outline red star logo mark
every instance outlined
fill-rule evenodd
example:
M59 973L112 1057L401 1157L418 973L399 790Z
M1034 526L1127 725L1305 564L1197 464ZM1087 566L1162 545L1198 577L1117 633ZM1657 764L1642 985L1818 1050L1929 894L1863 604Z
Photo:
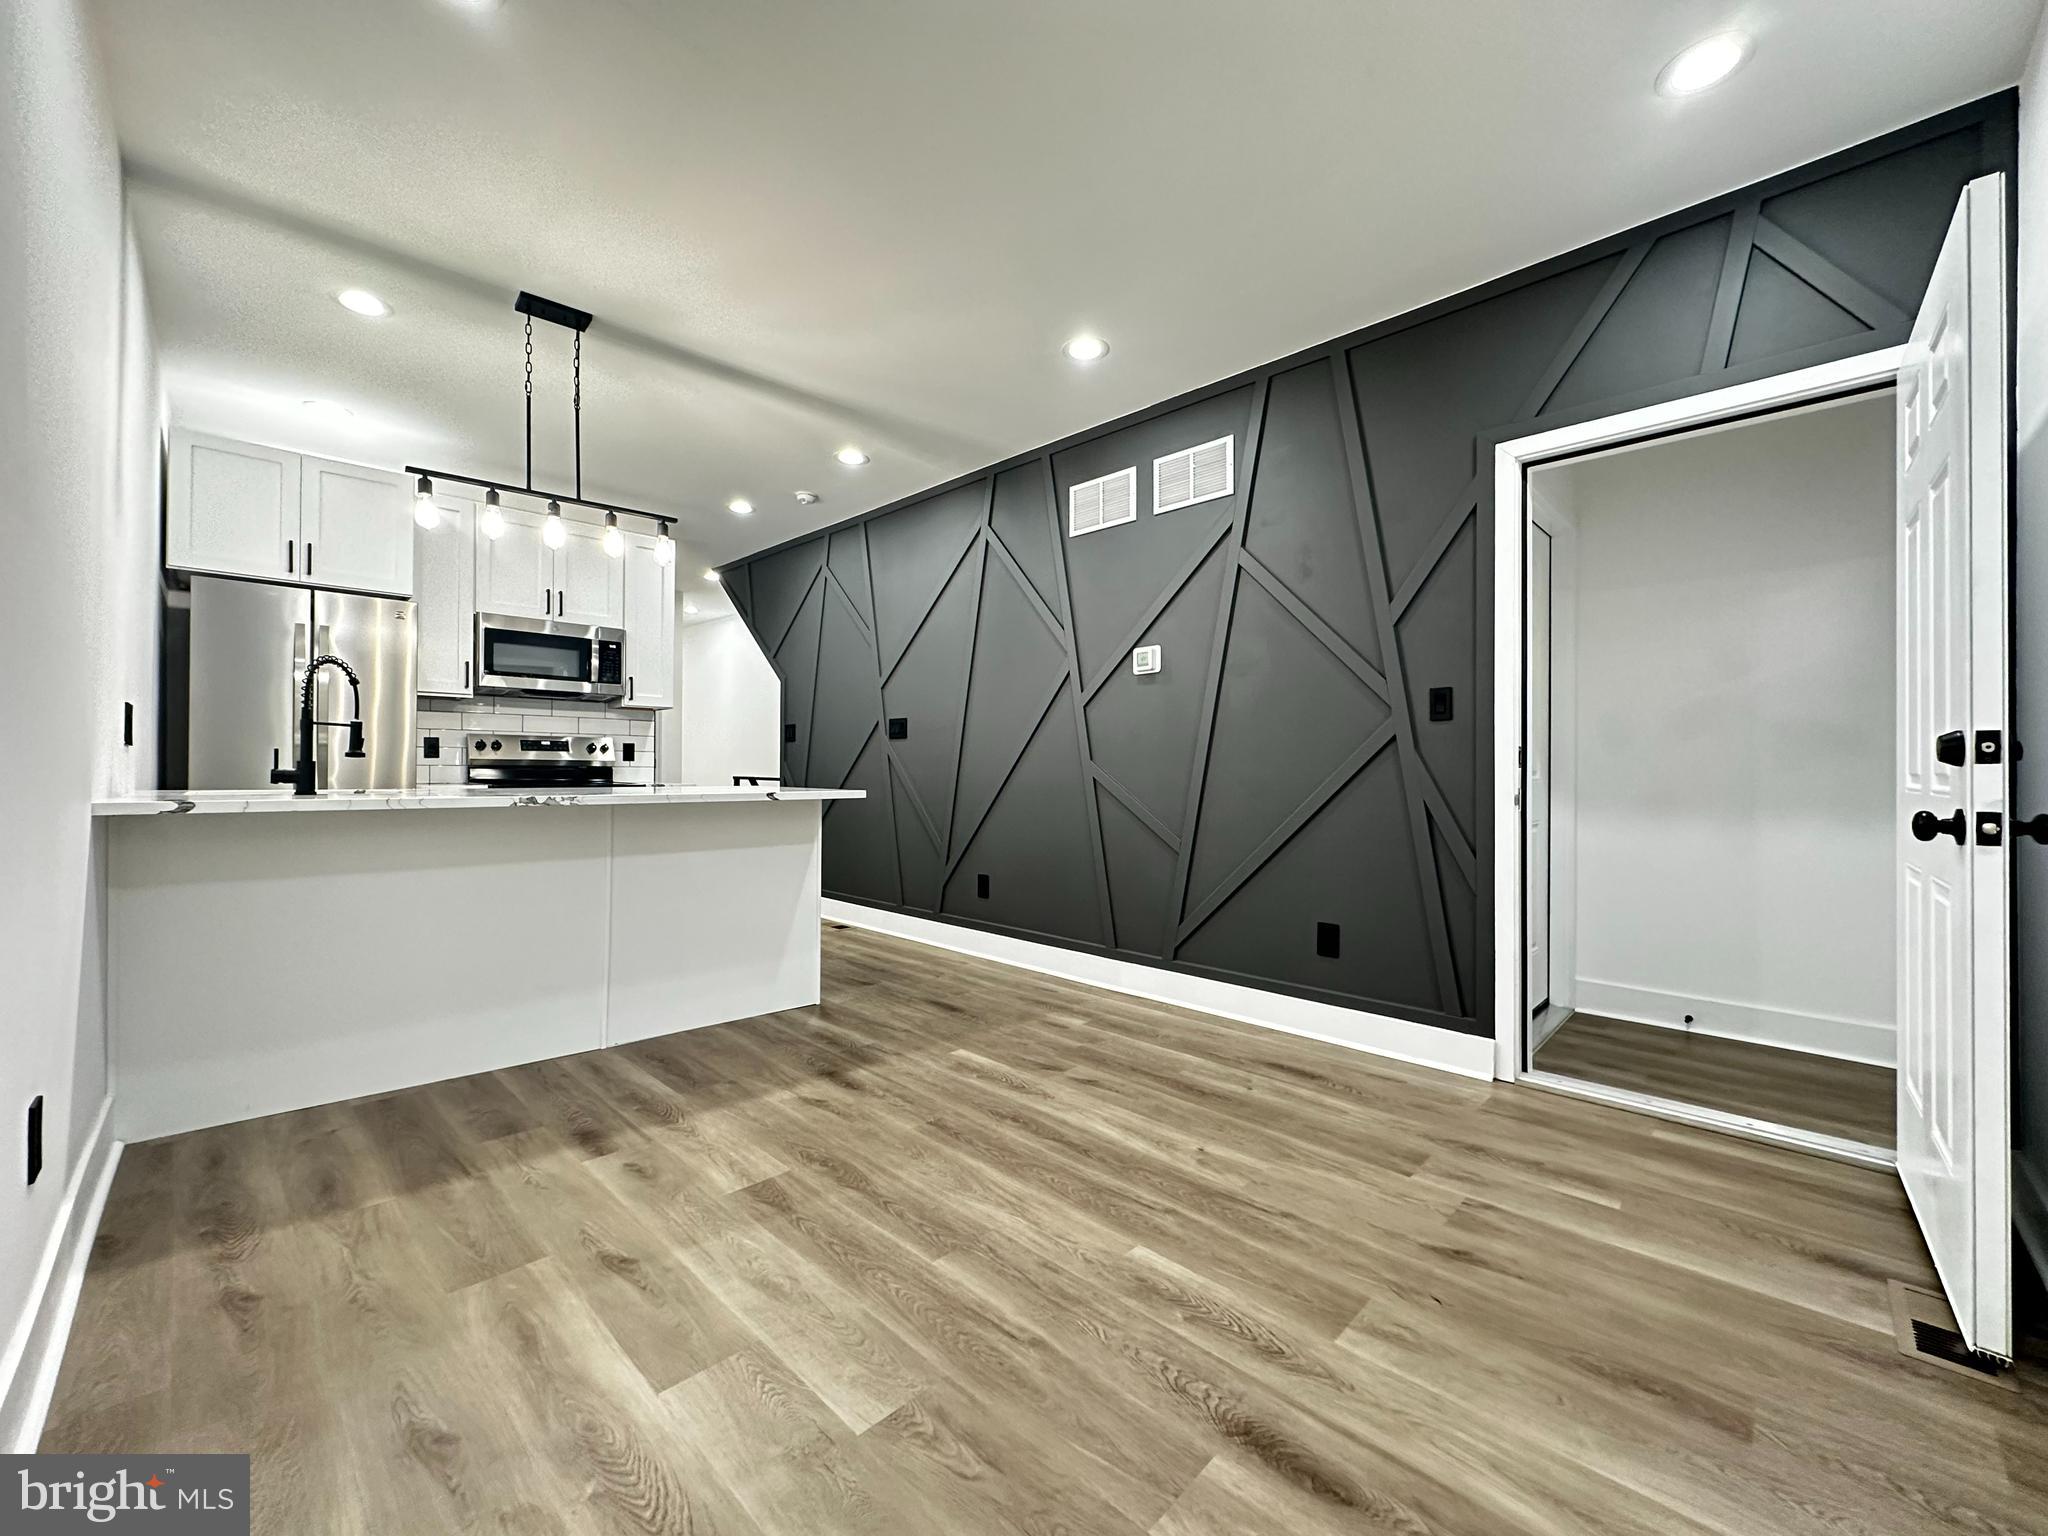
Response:
M160 1478L154 1475L148 1481L146 1486L153 1488L159 1488L163 1485Z

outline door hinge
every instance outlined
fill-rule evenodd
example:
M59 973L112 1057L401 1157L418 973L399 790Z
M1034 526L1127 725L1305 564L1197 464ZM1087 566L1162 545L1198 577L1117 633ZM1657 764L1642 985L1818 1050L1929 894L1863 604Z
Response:
M1973 760L1979 764L1998 764L2002 759L2002 733L1997 730L1980 730L1975 733L1975 750Z

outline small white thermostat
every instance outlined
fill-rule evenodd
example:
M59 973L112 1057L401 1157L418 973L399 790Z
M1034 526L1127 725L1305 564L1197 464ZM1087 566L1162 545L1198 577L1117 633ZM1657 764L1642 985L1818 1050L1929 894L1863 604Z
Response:
M1162 663L1160 645L1137 646L1132 653L1133 673L1140 675L1154 674L1161 671Z

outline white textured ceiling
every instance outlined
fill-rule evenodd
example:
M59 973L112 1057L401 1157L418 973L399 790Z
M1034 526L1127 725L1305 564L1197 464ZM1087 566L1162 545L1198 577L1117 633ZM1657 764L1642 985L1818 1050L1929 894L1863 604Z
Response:
M511 297L523 287L596 312L585 350L585 490L676 515L693 567L759 548L2006 86L2016 78L2040 0L1023 0L520 0L481 12L444 0L96 0L174 419L336 456L517 475L521 343ZM1682 102L1653 94L1656 71L1684 44L1733 25L1755 35L1754 58L1723 88ZM568 479L567 333L539 328L537 480ZM1082 370L1058 355L1062 338L1086 327L1112 339L1108 361ZM343 286L373 288L396 312L365 323L331 300ZM347 421L311 420L304 398L347 404ZM859 471L831 458L850 441L874 455ZM742 494L759 510L743 521L723 509Z

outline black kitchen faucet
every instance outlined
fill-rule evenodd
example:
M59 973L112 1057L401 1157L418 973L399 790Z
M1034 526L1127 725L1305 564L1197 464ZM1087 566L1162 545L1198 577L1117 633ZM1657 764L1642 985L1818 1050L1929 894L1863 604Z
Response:
M324 654L314 659L305 670L298 721L297 750L293 769L284 769L278 763L279 751L274 749L270 781L275 784L292 783L295 797L315 795L316 791L316 772L313 753L314 727L348 728L349 736L344 756L355 760L365 757L358 676L345 660L336 655ZM340 669L351 684L354 718L347 722L315 720L313 694L318 669L331 665Z

